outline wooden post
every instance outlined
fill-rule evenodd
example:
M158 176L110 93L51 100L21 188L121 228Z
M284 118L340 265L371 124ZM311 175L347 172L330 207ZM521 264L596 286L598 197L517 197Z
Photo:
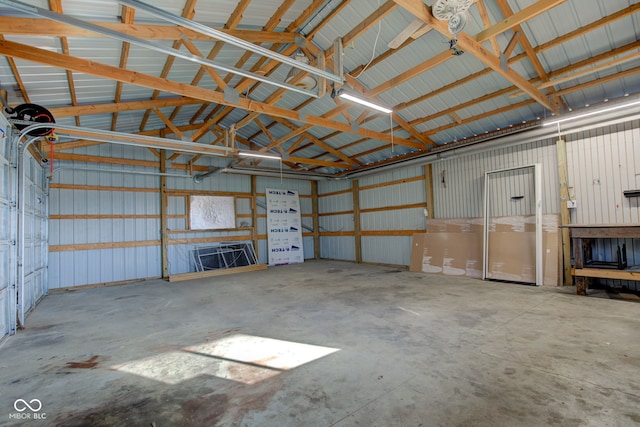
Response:
M556 143L557 149L558 171L560 198L560 208L561 226L569 225L571 221L569 209L566 202L570 199L568 185L568 171L567 160L566 141L560 138ZM571 272L571 242L569 229L563 227L561 230L562 250L563 256L564 286L570 286L574 283Z
M255 175L251 175L251 203L252 225L252 239L254 247L256 254L256 258L259 259L258 236L258 224L257 201L257 178Z
M361 250L362 244L361 240L360 219L359 194L359 182L357 179L352 182L353 209L354 221L354 232L355 254L355 261L358 263L362 263L362 254Z
M167 224L168 216L168 198L166 186L166 176L161 175L160 180L160 193L161 198L160 205L161 229L161 254L162 278L169 278L168 244L169 240L168 223ZM160 152L160 172L164 174L166 171L166 152L163 148Z
M574 236L573 240L574 248L574 252L575 266L576 270L584 268L584 257L583 255L584 251L583 247L584 243L582 237L575 238ZM585 296L588 282L587 278L579 275L576 279L576 291L577 295L581 295Z
M320 241L319 224L318 191L318 181L311 181L312 193L312 203L313 225L314 256L316 260L320 260Z
M425 179L426 200L427 206L427 212L428 216L427 221L434 218L434 211L433 182L432 165L427 163L424 167Z

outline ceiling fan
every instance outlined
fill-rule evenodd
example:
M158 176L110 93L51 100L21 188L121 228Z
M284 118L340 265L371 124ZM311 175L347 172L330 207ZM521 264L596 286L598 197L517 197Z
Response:
M436 19L448 21L448 25L449 31L455 36L465 27L467 20L467 16L466 12L476 0L435 0L431 9L433 15ZM421 19L416 18L387 45L391 49L395 49L402 45L407 40L410 38L416 39L432 30L432 27L424 23Z

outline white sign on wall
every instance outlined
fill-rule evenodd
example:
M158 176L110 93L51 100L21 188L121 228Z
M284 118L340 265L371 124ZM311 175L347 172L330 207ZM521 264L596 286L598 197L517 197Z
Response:
M302 233L300 207L298 193L297 191L274 189L266 188L266 195L268 243L269 259L269 265L274 265L298 263L304 262L304 255L302 243Z

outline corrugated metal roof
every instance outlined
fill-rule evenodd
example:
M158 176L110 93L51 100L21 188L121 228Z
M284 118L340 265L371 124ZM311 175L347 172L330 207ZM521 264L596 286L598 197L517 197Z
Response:
M382 0L350 0L319 1L251 0L236 24L239 29L261 30L270 21L277 23L272 35L278 36L297 19L301 36L317 30L314 38L300 45L313 55L316 49L331 50L336 37L345 37L361 28L367 28L345 42L343 61L345 72L352 73L365 92L382 104L396 108L395 113L415 131L412 135L395 122L393 136L429 148L419 140L427 138L439 145L549 116L551 111L515 86L471 53L437 59L448 53L450 34L432 30L401 49L389 51L388 44L416 18L408 10ZM511 71L539 86L541 79L575 76L553 86L561 95L562 107L575 109L640 92L639 53L640 16L636 0L566 0L542 13L534 12L536 0L507 0L512 13L531 13L521 24L496 33L495 42L502 53L516 39L508 58ZM273 105L278 108L304 113L300 120L288 120L295 126L302 126L305 118L331 119L329 127L318 126L307 129L305 142L295 146L295 157L337 158L312 140L317 139L366 165L411 152L418 148L394 143L393 153L390 147L390 121L384 115L352 125L366 109L349 104L343 112L331 114L340 105L329 96L311 101L304 95L286 90ZM73 70L71 83L64 68L17 57L13 60L18 72L16 76L7 57L0 58L0 80L13 104L24 102L17 87L20 79L31 102L53 109L72 105L70 85L75 89L77 105L114 104L117 80L97 76L90 67ZM72 32L65 40L69 47L70 61L84 60L119 68L124 42L104 37L78 36ZM63 14L83 20L115 24L122 22L123 8L115 1L61 0ZM285 140L291 128L274 122L267 107L259 106L259 120L270 129L268 137L254 121L237 130L237 135L263 147L283 138L282 150L291 150L299 136ZM132 44L124 69L142 76L161 77L168 55ZM176 58L166 76L167 82L219 91L215 80L207 73L199 74L200 64ZM194 20L221 29L237 7L238 0L197 0ZM63 53L64 29L53 35L25 35L7 25L0 32L6 40L31 48ZM502 22L508 15L495 0L482 0L470 7L464 32L474 36L487 28L479 9L484 6L492 26ZM138 132L146 115L144 130L163 129L166 125L155 113L147 114L148 103L139 110L118 112L117 131ZM127 74L122 85L121 102L149 101L156 89L162 98L177 98L172 87L137 85L137 78ZM182 106L172 119L176 127L205 123L220 106L214 103L201 110L204 101ZM251 54L243 63L238 62L246 50L224 43L213 59L217 63L253 71L261 62L261 55ZM240 96L264 104L280 89L270 84L254 84L241 88ZM162 40L162 29L148 34L139 26L128 29L166 48L177 44L182 53L189 52L178 37ZM81 125L98 129L111 129L112 113L80 114ZM247 116L247 111L238 108L227 114L224 108L217 124L226 130ZM176 15L183 15L186 1L156 0L152 5ZM173 25L141 10L134 11L135 25ZM273 68L265 74L274 81L285 81L290 65ZM199 51L206 57L217 44L214 40L192 40ZM264 40L263 47L291 54L296 46ZM10 16L16 21L31 17L2 4L0 18ZM218 70L214 71L233 88L246 79ZM358 134L358 128L385 134L384 141ZM28 0L24 3L48 9L48 0ZM488 55L496 55L492 40L481 43ZM57 123L76 124L75 117L58 117ZM167 117L173 116L175 107L160 108ZM606 19L630 9L622 19ZM348 124L348 132L335 134L337 129ZM423 69L407 78L403 77L418 67ZM341 12L327 19L338 6ZM383 19L374 19L379 8ZM279 10L284 13L276 19L273 15ZM375 62L361 71L373 57Z

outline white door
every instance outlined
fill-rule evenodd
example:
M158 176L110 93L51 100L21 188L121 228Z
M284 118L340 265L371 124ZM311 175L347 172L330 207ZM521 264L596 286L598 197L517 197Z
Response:
M538 264L541 247L537 240L542 237L539 222L541 214L539 210L540 202L537 172L539 165L520 167L494 171L485 173L485 212L484 279L500 280L536 284L541 284Z

